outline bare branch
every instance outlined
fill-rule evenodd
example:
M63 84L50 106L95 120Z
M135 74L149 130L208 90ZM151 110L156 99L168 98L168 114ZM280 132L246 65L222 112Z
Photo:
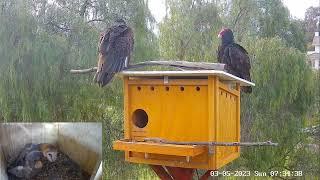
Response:
M66 31L71 31L72 29L67 27L63 27L51 21L47 23L47 25L51 25L61 30Z
M201 145L218 146L278 146L278 143L274 143L270 141L262 142L184 142L168 141L164 139L158 138L144 138L144 141L147 142L162 143L167 144L184 145Z
M89 0L85 0L80 9L79 15L81 16L79 17L84 17L85 13L87 10L88 5L91 3Z
M225 66L224 64L216 63L198 62L179 61L175 61L158 60L154 61L149 61L135 64L130 66L129 68L136 68L140 66L145 66L160 65L164 65L173 67L177 67L191 69L199 69L214 70L212 69L219 70L225 70Z
M185 70L189 69L194 70L202 70L200 69L207 70L220 70L224 71L225 70L225 66L224 64L216 63L198 62L178 61L170 61L158 60L156 61L149 61L135 64L129 65L130 66L125 69L132 69L144 67L149 66L165 66L177 68L181 70ZM92 67L92 68L76 70L70 70L70 73L75 74L84 74L89 73L96 72L97 68L98 67Z
M183 42L185 42L184 39L180 39L179 37L180 45L181 48L180 51L178 54L180 60L183 60L183 58L185 55L186 50L189 45L189 44L193 37L195 33L192 33L189 37L186 43Z
M88 73L95 72L97 71L97 67L94 67L86 69L73 70L75 69L70 70L70 73L75 74L84 74Z
M97 22L105 22L105 20L103 19L92 19L88 21L86 22L88 23L95 22L99 21Z
M241 2L240 0L238 4L239 8L239 11L236 17L236 18L233 23L233 28L235 28L238 22L239 20L240 22L240 19L247 10L247 8L245 7L241 7Z

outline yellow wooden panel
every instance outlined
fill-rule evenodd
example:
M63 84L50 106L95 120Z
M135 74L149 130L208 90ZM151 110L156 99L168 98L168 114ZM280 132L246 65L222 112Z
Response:
M217 137L216 141L221 142L239 142L239 119L237 111L238 109L238 104L239 96L237 96L238 92L231 92L232 90L227 89L224 85L220 84L219 93L219 101L218 105L220 110L219 113L219 119L218 132L219 136ZM217 147L217 167L221 167L226 164L230 162L239 156L239 147L231 146L232 147L225 146Z
M130 103L128 99L129 99L130 93L129 95L128 81L129 77L124 77L123 79L124 95L124 136L127 140L128 139L131 137L130 132L131 132L130 127L128 111L129 112ZM125 158L127 159L129 156L129 152L125 152Z
M147 153L162 154L180 156L196 156L205 152L205 146L201 146L183 145L162 144L157 143L139 142L127 142L118 140L113 143L113 148L116 150L130 151Z
M240 129L241 125L240 124L240 96L241 98L240 93L240 84L238 83L236 83L236 89L239 93L236 100L237 106L236 116L237 120L237 128L238 142L240 142L240 133L241 135ZM239 156L240 154L240 147L237 147L237 150Z
M165 154L150 154L148 159L158 160L171 161L186 162L186 157L184 156L169 155ZM205 146L204 145L205 150L204 153L198 154L200 155L195 156L190 159L190 163L204 164L208 164L207 157L208 148ZM137 152L132 152L132 157L137 157L145 159L145 153Z
M240 95L240 91L237 91L237 89L233 89L232 84L223 84L221 81L219 84L219 88L224 90L234 95L239 96Z
M208 141L208 136L207 132L208 124L208 111L207 107L208 101L207 86L178 85L140 85L142 86L134 85L129 85L129 91L130 95L129 99L130 103L129 114L129 122L133 115L133 112L138 109L142 109L148 114L148 122L147 126L143 128L139 128L133 125L133 122L130 122L132 125L131 132L145 131L147 137L155 137L175 141ZM201 89L198 92L197 87Z
M215 167L208 167L208 164L206 163L193 162L191 159L191 162L187 162L186 160L182 161L178 161L173 159L177 159L175 158L172 159L174 160L163 160L153 159L149 158L151 159L140 158L135 156L134 157L130 157L127 159L126 160L130 162L137 163L150 164L155 165L159 165L175 167L189 168L202 169L206 169L208 170L215 169Z
M187 141L199 141L204 142L208 141L225 142L229 142L240 141L240 88L238 83L234 88L227 84L231 82L219 81L219 77L212 75L207 78L201 79L174 79L170 76L168 84L164 84L163 77L150 77L146 78L142 77L132 78L124 77L124 93L125 139L141 140L145 138L160 138L172 141L184 142ZM240 147L213 147L214 153L210 155L207 146L201 149L202 154L198 154L186 146L178 146L159 144L161 145L139 143L137 144L123 144L115 143L115 149L124 150L126 153L126 161L140 163L163 165L189 168L212 169L216 169L221 167L239 157ZM145 127L140 128L135 125L133 119L136 110L142 109L147 115L148 122ZM188 161L182 156L187 154L195 156ZM148 152L148 158L145 157L145 152Z

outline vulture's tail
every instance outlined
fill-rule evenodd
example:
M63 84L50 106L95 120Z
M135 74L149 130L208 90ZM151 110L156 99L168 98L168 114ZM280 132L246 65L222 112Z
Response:
M116 73L117 73L123 70L125 66L126 57L112 58L109 57L109 61L107 61L104 64L105 67L104 68L103 66L101 71L97 73L96 80L100 87L104 87L106 85L112 80ZM108 60L108 57L107 58Z
M251 82L250 69L247 69L244 74L243 72L240 77L246 80ZM242 88L241 86L241 91L247 93L252 93L252 87L250 86L243 86Z
M250 86L243 86L245 87L241 87L241 91L247 93L252 93L252 87Z
M101 87L103 87L109 83L113 78L115 74L116 73L106 73L102 79L102 81L100 82L98 82Z

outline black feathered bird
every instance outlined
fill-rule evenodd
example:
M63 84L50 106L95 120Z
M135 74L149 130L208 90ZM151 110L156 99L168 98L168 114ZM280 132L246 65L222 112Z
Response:
M94 78L94 81L98 83L102 87L108 84L112 79L115 74L121 71L126 67L127 67L130 61L133 49L134 40L133 33L132 29L127 26L126 22L122 19L117 19L113 26L107 29L107 31L100 36L99 51L98 68Z
M217 54L218 58L218 62L226 64L226 68L227 72L246 80L251 81L250 72L251 67L250 63L250 59L247 51L240 45L236 43L235 44L233 33L230 29L226 28L225 28L220 31L218 37L221 38L221 43L218 49L218 53ZM247 87L242 87L241 90L246 93L251 93L253 89L249 86Z

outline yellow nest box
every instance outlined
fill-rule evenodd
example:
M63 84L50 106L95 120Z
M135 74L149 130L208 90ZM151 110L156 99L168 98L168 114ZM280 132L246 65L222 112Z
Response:
M125 139L115 141L113 145L113 149L125 151L125 160L130 162L188 168L206 169L211 170L219 168L239 157L239 146L215 146L186 144L182 145L170 143L166 143L162 140L173 142L240 142L240 86L254 86L254 84L225 72L216 70L203 70L193 71L126 71L122 73L124 80L124 112L125 118L124 123Z

